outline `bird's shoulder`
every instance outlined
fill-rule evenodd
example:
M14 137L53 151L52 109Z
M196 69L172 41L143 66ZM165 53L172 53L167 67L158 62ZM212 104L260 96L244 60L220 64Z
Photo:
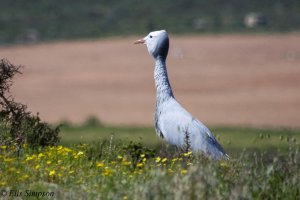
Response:
M169 100L165 102L161 108L162 114L165 114L170 115L168 114L176 115L178 117L192 117L192 116L178 101L174 98L170 98Z

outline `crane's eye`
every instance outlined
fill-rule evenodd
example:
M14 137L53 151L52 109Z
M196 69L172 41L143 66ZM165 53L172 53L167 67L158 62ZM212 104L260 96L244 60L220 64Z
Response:
M152 38L152 35L148 36L151 38Z

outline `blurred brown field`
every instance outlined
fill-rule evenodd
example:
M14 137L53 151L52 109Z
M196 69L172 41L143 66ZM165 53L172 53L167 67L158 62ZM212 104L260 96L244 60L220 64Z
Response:
M286 34L284 35L234 35L170 36L171 43L167 65L171 83L175 96L187 109L203 122L210 125L236 125L300 128L300 34ZM30 111L39 112L42 119L51 122L58 122L62 120L67 120L75 123L84 121L88 116L95 116L105 123L119 125L151 125L153 121L155 98L155 92L153 76L154 62L143 45L133 45L134 38L117 38L68 42L57 42L19 46L0 47L0 58L6 58L14 64L24 65L23 75L17 77L12 92L15 100L27 104Z

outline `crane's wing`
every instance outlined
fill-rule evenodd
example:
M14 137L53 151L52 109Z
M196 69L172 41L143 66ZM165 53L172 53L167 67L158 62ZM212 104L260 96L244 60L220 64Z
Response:
M227 157L223 149L206 126L194 117L179 104L176 100L172 98L164 104L163 109L158 117L157 124L160 130L163 135L165 140L171 144L181 147L184 147L185 143L189 140L191 147L194 152L202 152L207 155L211 156L214 159L220 159L223 157Z

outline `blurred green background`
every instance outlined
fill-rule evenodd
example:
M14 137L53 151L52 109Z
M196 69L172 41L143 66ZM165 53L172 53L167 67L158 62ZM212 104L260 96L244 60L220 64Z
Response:
M229 0L225 1L219 0L180 0L176 1L168 0L154 0L150 1L130 0L113 1L101 0L89 0L85 1L77 0L9 0L0 0L0 44L22 43L26 42L86 38L94 38L112 36L123 36L148 32L151 30L164 28L173 33L212 33L235 32L285 32L298 31L300 28L300 0Z

